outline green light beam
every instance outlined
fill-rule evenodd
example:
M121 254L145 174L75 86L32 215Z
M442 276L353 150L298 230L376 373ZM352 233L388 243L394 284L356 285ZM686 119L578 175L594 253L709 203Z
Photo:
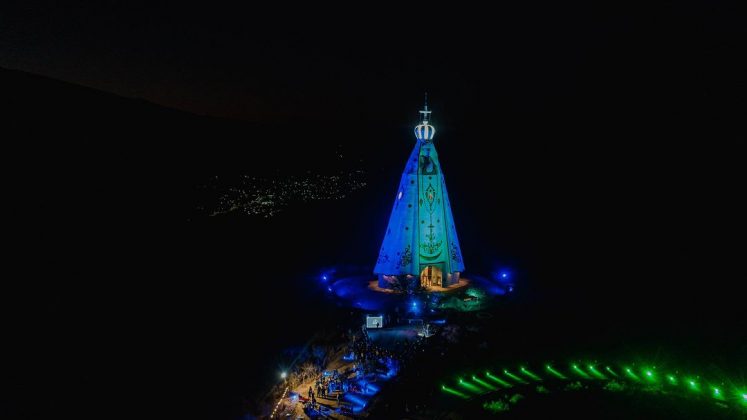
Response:
M693 379L687 379L686 382L688 386L689 389L694 392L699 392L700 388L699 383Z
M524 367L520 367L520 370L523 374L536 381L542 381L542 378L541 378L535 374Z
M566 380L568 378L567 377L556 370L550 365L548 363L545 367L548 372L560 379Z
M657 376L654 371L653 369L648 369L648 368L643 370L643 374L646 379L652 382L657 382Z
M585 379L593 379L588 374L579 368L577 364L572 364L571 366L572 370L578 374L581 377Z
M442 384L441 388L444 392L457 396L461 398L467 399L470 397L469 396L463 393L443 385Z
M504 369L503 372L506 376L512 379L517 382L521 383L522 384L529 384L521 378Z
M588 369L594 377L599 378L597 379L607 380L607 378L592 365L590 365L592 364L588 365Z
M486 388L493 391L497 391L495 390L499 389L490 384L480 379L473 375L472 377L473 381Z
M503 369L503 377L498 377L486 370L483 376L471 375L471 380L457 377L458 386L464 389L459 390L442 384L440 386L443 393L464 399L470 399L474 396L484 395L497 391L514 387L518 384L529 385L534 381L552 380L556 379L575 381L579 378L587 380L599 380L608 381L615 378L632 382L627 385L621 385L614 381L603 388L614 391L623 389L628 386L640 388L646 391L657 390L666 392L662 387L672 387L670 391L682 389L687 389L699 400L707 399L713 401L720 401L716 404L726 407L733 405L747 410L747 388L737 386L724 378L718 379L695 375L689 376L682 375L680 371L667 369L657 370L657 366L633 364L627 366L620 364L613 368L603 365L587 364L584 371L581 364L576 363L568 364L569 368L564 374L554 368L552 364L546 363L544 369L551 377L541 377L523 366L518 366L519 371L518 376L507 369ZM538 393L548 392L543 386L537 386ZM579 382L574 382L575 389L582 387Z
M497 383L507 388L511 388L513 385L499 378L494 376L488 371L486 374L487 377Z
M484 392L484 390L462 379L459 380L459 385L470 391L475 393L480 394Z
M636 381L640 381L640 378L633 372L631 368L626 367L625 370L626 375L632 379Z

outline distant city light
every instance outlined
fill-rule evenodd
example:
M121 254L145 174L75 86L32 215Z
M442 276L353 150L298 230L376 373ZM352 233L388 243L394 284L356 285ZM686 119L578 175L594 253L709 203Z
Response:
M260 215L268 219L294 202L307 202L319 200L340 200L346 198L352 192L366 187L365 174L364 170L356 170L351 172L343 172L333 175L311 174L304 176L296 176L263 178L243 176L233 185L226 185L220 184L203 186L215 190L218 195L217 204L211 209L206 209L212 216L239 211L248 215Z

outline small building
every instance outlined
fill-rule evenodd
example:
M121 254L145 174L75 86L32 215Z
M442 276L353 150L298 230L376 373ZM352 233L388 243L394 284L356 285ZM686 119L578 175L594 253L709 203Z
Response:
M367 315L366 318L366 328L383 328L384 324L383 316L377 316Z

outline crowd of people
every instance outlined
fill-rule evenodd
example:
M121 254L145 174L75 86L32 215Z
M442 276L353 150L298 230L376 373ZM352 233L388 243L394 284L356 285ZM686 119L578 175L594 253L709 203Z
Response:
M310 416L328 414L335 407L339 413L350 413L350 404L345 399L346 393L366 394L371 395L369 385L379 379L379 375L390 377L396 375L399 370L405 367L408 361L419 352L424 351L425 338L419 337L413 340L407 339L402 339L387 347L379 345L370 337L366 328L362 328L357 331L348 331L345 355L352 355L353 364L351 368L342 371L334 370L322 372L313 382L304 393L301 399L304 403L304 409Z
M361 365L363 373L370 373L379 372L383 369L382 365L386 366L388 372L392 370L396 373L400 368L404 368L409 360L418 352L424 351L425 339L420 336L413 340L403 339L395 341L393 345L388 348L376 344L370 337L366 329L363 329L361 333L354 336L351 343L352 351L355 357L356 363L356 367Z

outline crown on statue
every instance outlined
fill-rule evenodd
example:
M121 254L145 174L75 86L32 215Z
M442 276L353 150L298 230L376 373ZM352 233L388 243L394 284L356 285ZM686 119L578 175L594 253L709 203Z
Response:
M416 126L414 131L417 139L424 142L432 142L435 132L435 128L428 123L428 118L432 111L428 110L427 101L423 110L419 111L420 114L422 114L422 122Z
M421 141L428 142L432 142L435 132L435 128L426 121L423 121L422 123L416 126L414 131L417 139Z

